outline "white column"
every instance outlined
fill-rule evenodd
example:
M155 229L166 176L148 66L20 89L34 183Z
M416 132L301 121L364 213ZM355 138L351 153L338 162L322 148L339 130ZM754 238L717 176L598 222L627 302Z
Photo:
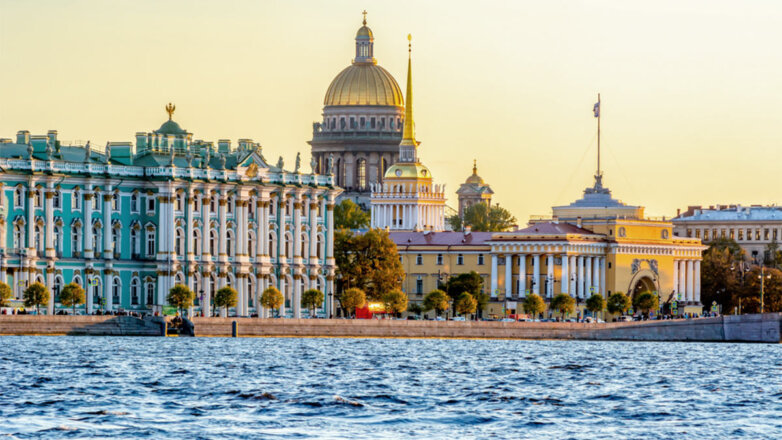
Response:
M112 230L111 218L112 210L112 187L107 185L106 190L103 195L103 257L105 259L113 259ZM105 285L104 290L105 292Z
M45 195L45 238L44 255L48 257L55 257L55 247L53 241L53 229L54 225L53 214L53 190L47 188ZM4 235L0 237L0 241L6 240ZM50 283L49 288L51 289L52 285ZM4 279L0 281L6 282Z
M568 265L569 273L568 272L569 279L569 292L570 296L576 298L578 293L577 282L577 257L572 255L568 257Z
M211 283L209 280L211 273L206 270L202 272L202 286L204 293L203 304L201 305L204 316L208 317L212 316L211 298L212 294L211 289Z
M679 261L674 259L673 264L673 275L672 273L673 283L672 283L675 296L674 294L674 299L678 299L679 298L675 295L678 295L679 291Z
M87 259L91 259L95 257L94 250L95 246L93 242L92 229L92 214L93 204L92 199L96 195L93 193L87 193L85 189L83 205L83 238L84 244L83 248L84 252L84 257ZM85 286L89 286L88 285L85 280Z
M210 222L209 213L210 203L210 199L208 195L204 194L201 200L201 217L202 227L201 234L202 238L200 254L205 258L210 252L209 246L210 230L209 226ZM199 253L198 249L195 253ZM202 257L202 261L206 260Z
M309 216L310 231L309 248L309 252L310 264L315 264L317 257L317 208L318 204L312 200L309 205L309 210L310 218Z
M540 295L540 254L533 254L533 266L532 285L533 289L532 290L535 295Z
M687 260L686 272L687 272L686 278L687 280L686 293L686 297L688 302L694 302L694 277L693 260Z
M681 296L681 301L687 301L686 294L686 262L683 260L679 260L679 268L678 272L679 276L679 286L676 292Z
M546 293L547 297L552 298L554 291L554 255L549 253L546 257L547 270L546 285Z
M695 279L695 290L694 294L696 298L694 299L696 303L700 304L701 300L701 260L695 260L695 273L692 275Z
M83 286L85 290L86 302L86 312L88 315L92 313L94 309L93 294L93 287L90 281L95 275L94 273L89 273L89 275L85 269L83 279Z
M301 234L301 224L302 204L300 196L296 194L294 202L294 229L293 233L294 237L294 253L293 258L297 259L297 261L294 261L300 264L302 255L301 250L301 245L302 241Z
M227 199L220 193L218 201L218 212L219 234L219 240L218 261L227 261L227 246L226 242L227 232L227 223L226 219L227 215Z
M327 260L332 260L332 263L334 257L333 248L334 216L333 212L334 206L333 202L330 201L327 207L327 235L328 233L327 242Z
M182 250L186 255L186 260L192 260L193 256L198 254L200 250L193 249L193 238L194 234L193 219L194 211L193 199L194 195L192 190L189 190L187 194L186 205L186 215L185 219L186 223L186 234L185 249ZM187 278L192 279L192 275Z
M103 274L103 281L102 285L105 304L105 310L113 310L113 282L111 274L109 270L104 269Z
M498 259L496 254L491 254L491 290L490 294L492 298L496 298L497 294L496 293L498 289Z
M519 296L526 297L526 266L527 254L519 254Z
M602 289L600 281L600 271L601 257L593 257L593 269L592 284L594 288L594 292L598 294L602 294Z
M301 287L302 281L300 275L297 274L293 276L293 295L292 297L294 318L301 318Z
M36 189L33 182L31 182L27 192L27 212L26 210L27 218L27 248L33 250L27 254L33 257L37 252L35 244L35 206L34 197L37 190Z
M584 256L578 256L577 261L577 286L578 298L584 298Z
M506 254L505 259L505 299L510 298L512 295L512 254Z
M569 275L570 277L568 262L569 258L566 254L562 254L561 259L561 293L569 294Z
M589 256L585 258L585 298L591 297L592 277L592 267L593 257Z
M47 310L47 315L51 316L54 315L55 299L54 293L52 289L54 284L54 268L52 267L46 269L46 281L49 293L48 297ZM3 276L0 280L2 282L6 281ZM0 193L0 198L2 195Z
M607 287L606 272L607 262L605 257L601 257L601 279L600 283L602 290L602 294L607 297L608 290Z

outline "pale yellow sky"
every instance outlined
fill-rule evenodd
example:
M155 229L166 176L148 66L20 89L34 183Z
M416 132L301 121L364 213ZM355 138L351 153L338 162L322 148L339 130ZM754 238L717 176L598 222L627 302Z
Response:
M455 189L469 175L473 157L478 159L480 175L495 188L495 200L512 211L523 224L531 214L548 214L552 205L570 203L591 183L595 165L595 121L590 111L599 91L603 96L603 181L626 203L645 205L649 215L670 215L689 204L742 203L779 203L782 199L780 180L782 101L782 4L778 1L516 1L512 2L470 1L22 1L0 0L0 137L12 137L22 128L39 135L56 128L62 140L131 141L136 131L154 131L166 118L164 106L169 100L177 104L176 120L199 140L252 138L261 143L270 161L282 154L290 164L298 150L307 156L312 122L320 119L323 97L332 78L351 62L355 34L364 8L376 38L374 54L405 88L406 35L412 32L416 123L421 157L437 180L447 184L450 205L455 206Z

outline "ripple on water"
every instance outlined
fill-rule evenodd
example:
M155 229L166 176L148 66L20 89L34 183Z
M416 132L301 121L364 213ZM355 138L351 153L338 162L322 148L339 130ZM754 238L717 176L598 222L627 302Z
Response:
M444 438L696 438L723 439L744 438L782 438L782 352L779 346L767 345L549 341L412 340L372 339L79 338L76 350L73 338L0 337L0 367L13 378L0 384L0 436L11 438L264 438Z

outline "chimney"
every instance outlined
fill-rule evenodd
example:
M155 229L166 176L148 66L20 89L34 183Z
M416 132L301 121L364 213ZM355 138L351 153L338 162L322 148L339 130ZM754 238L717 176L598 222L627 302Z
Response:
M577 226L578 228L582 228L582 218L583 217L579 216L577 218Z
M466 236L471 234L471 227L470 225L466 225L464 228L464 235Z
M558 224L559 223L558 219L558 215L557 217L556 215L552 217L552 221L554 224Z
M677 217L679 217L681 213L681 212L680 208L677 208Z

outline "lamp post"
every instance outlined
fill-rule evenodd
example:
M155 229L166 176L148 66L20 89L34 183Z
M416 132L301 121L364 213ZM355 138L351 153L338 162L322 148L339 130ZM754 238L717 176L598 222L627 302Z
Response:
M761 280L760 303L760 314L764 313L764 282L766 278L770 279L772 275L765 275L764 269L765 269L764 265L761 265L761 273L762 274L757 277Z

